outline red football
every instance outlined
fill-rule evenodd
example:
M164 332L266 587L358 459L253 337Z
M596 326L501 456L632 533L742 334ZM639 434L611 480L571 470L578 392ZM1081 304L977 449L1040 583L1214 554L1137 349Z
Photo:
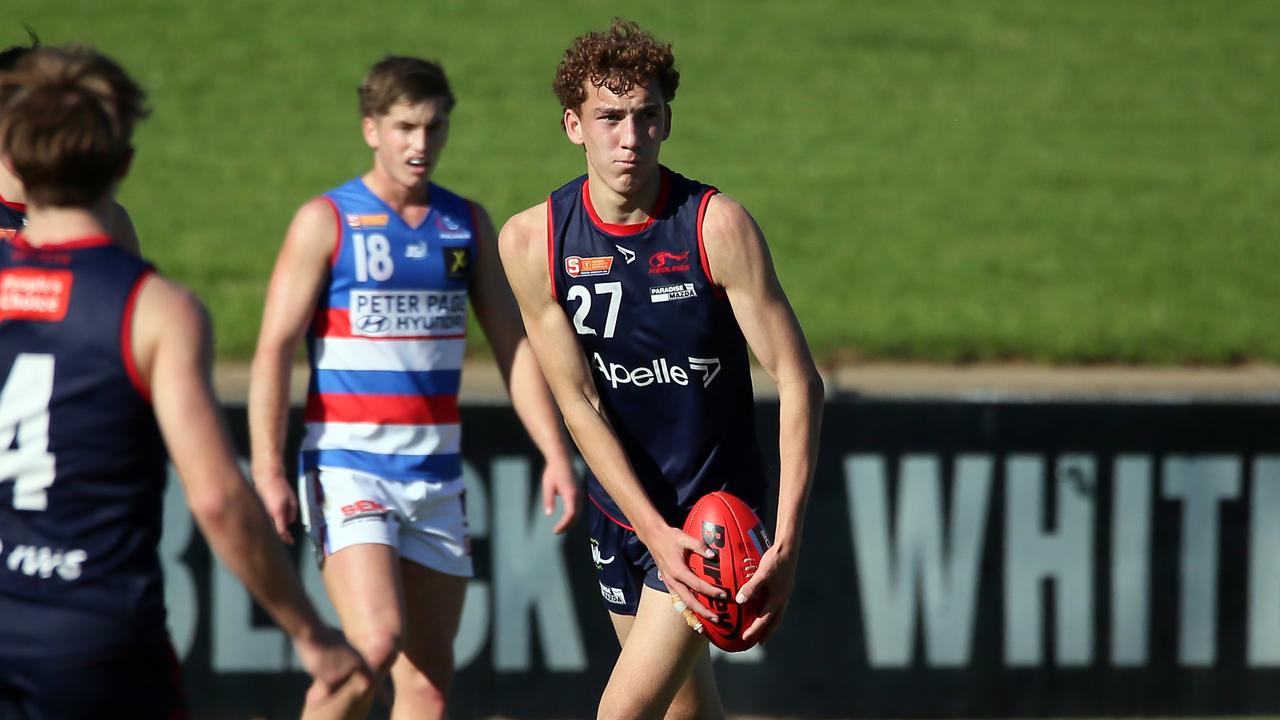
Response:
M745 642L740 636L756 618L760 597L755 598L744 605L739 605L734 599L738 591L755 573L761 558L771 542L758 516L741 500L728 492L716 491L703 496L690 511L683 528L684 532L703 541L715 552L716 557L710 558L690 553L689 567L697 575L711 584L727 591L727 599L714 599L695 592L699 601L718 615L718 622L703 622L703 632L711 643L724 650L734 652L749 649L754 643Z

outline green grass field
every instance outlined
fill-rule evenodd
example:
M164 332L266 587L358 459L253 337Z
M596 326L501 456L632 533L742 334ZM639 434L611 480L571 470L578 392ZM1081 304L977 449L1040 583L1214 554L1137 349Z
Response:
M1195 0L983 2L707 1L693 3L637 3L627 12L674 43L684 76L664 161L688 175L712 182L751 208L770 240L780 272L815 351L823 358L901 358L949 362L1000 359L1048 362L1229 363L1280 358L1280 92L1280 4L1259 0L1219 4ZM460 99L449 149L436 180L484 203L499 223L583 169L580 153L563 139L549 84L559 54L574 35L606 24L615 7L602 2L425 0L364 3L226 0L216 3L7 0L0 44L23 41L25 20L49 42L89 41L117 57L150 89L154 115L139 132L137 165L120 198L133 212L146 253L210 303L224 359L251 356L268 272L290 214L305 199L366 169L370 157L359 136L353 90L367 66L388 51L444 60Z

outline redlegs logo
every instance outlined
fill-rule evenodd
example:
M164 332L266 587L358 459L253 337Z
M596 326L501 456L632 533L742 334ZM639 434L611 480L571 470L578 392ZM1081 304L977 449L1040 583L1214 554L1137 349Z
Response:
M651 255L649 262L651 274L657 274L687 271L690 267L687 261L689 254L688 250L678 254L663 250Z

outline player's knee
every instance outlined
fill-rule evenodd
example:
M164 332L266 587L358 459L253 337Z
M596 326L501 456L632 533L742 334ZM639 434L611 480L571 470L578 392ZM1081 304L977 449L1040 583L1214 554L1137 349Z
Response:
M373 689L373 681L369 676L357 673L352 675L340 686L336 688L328 687L318 680L311 684L305 697L306 707L314 709L337 703L341 705L349 705L370 694Z
M375 628L358 634L350 639L351 643L361 654L370 667L379 673L385 673L390 669L401 651L401 636L399 632L393 630L381 628Z
M597 714L598 720L638 720L661 715L661 708L650 707L633 697L626 697L624 693L609 692L608 687L601 699Z
M607 693L602 697L597 712L597 720L621 720L624 718L639 716L624 713L624 704L613 698Z
M447 700L453 676L453 665L451 659L412 663L402 662L393 667L393 679L397 695L412 694L419 702L443 707Z
M703 698L693 697L680 693L674 698L665 715L663 720L720 720L724 719L724 714L718 703L710 702Z

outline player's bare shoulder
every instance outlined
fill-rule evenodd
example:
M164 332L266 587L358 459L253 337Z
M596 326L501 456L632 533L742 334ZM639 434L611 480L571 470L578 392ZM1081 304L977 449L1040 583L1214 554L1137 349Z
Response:
M765 270L771 263L763 234L757 222L740 202L723 194L717 194L710 199L702 223L702 241L714 279L718 284L728 285L745 273L752 274Z
M170 279L156 273L146 278L138 292L131 331L131 347L136 365L144 379L150 380L159 353L165 348L173 348L200 358L207 358L211 350L210 318L207 310L198 297L187 288Z
M156 272L149 277L139 292L135 314L135 328L143 324L155 324L157 332L168 333L197 333L208 329L210 322L208 311L200 299L188 288Z
M308 245L325 246L331 248L340 233L341 224L336 206L324 196L316 196L301 205L292 218L287 237L291 242L296 238Z
M513 215L504 225L499 235L499 250L505 270L514 287L518 283L524 284L540 278L546 285L547 241L547 209L544 202Z
M288 227L276 264L275 275L283 273L288 277L295 278L301 273L307 277L318 277L328 270L332 258L336 256L342 232L340 217L336 206L324 196L317 196L304 203L295 213Z
M499 243L505 259L509 252L522 255L533 246L545 249L547 226L547 209L544 202L524 210L511 217L504 225L499 236Z

